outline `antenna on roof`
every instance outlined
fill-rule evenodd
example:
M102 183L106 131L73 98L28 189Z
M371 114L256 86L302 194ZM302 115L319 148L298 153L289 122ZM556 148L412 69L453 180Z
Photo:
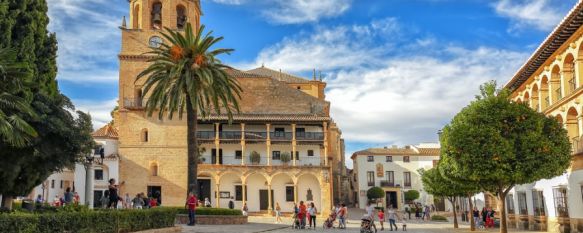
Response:
M322 73L320 69L319 74L319 81L322 81Z
M313 69L313 80L316 81L316 69Z

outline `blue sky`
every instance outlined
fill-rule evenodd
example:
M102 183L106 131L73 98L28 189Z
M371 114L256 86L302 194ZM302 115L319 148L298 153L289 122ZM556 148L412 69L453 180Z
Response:
M311 76L311 69L321 70L327 83L327 98L332 104L332 117L340 126L347 143L347 156L360 149L390 145L403 145L437 141L436 132L475 96L480 84L489 80L496 80L501 84L505 84L533 51L578 0L202 0L203 24L226 38L220 46L237 50L230 56L223 57L224 61L237 68L248 69L264 64L271 68L307 77ZM118 63L117 56L120 46L120 26L123 17L128 15L129 8L127 0L47 0L49 4L50 30L56 32L59 42L59 82L61 90L72 99L79 109L91 112L96 128L109 121L109 111L116 105L117 95Z

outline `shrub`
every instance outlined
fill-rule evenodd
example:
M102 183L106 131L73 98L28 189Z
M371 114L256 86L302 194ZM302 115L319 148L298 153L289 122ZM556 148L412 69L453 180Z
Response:
M281 153L280 157L281 161L285 164L289 163L291 160L291 158L290 153L286 152L282 152L284 153Z
M385 195L384 191L381 188L377 187L371 187L367 192L367 198L372 201L375 201L380 198L383 198Z
M419 198L420 194L417 190L410 190L404 193L404 198L407 203L411 202Z
M25 213L17 212L9 214L0 214L0 229L10 229L14 232L19 232L23 233L34 232L46 233L53 232L130 232L169 227L174 226L176 213L176 209L170 208L154 208L146 210L121 210L69 211L65 210L49 213Z
M216 208L215 208L200 207L196 209L196 215L217 215L238 216L242 215L242 211L237 209ZM186 208L176 207L175 208L179 214L188 214L188 210Z
M431 218L432 221L445 222L447 222L448 221L446 217L441 215L432 215Z
M259 164L261 160L261 157L259 153L255 151L252 151L250 154L250 161L254 164Z

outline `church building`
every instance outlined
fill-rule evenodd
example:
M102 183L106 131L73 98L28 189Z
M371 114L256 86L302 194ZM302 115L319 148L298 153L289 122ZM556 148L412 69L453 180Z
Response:
M330 103L325 98L326 83L315 77L306 79L262 66L248 71L229 69L228 73L237 79L242 88L239 112L230 124L226 115L211 115L203 119L199 118L197 134L202 153L198 170L199 199L209 198L213 207L227 208L229 201L233 201L237 209L247 203L250 212L270 213L278 202L284 212L291 212L294 203L301 201L314 203L321 213L330 210L334 199L340 199L340 188L333 186L342 183L342 174L344 170L344 145L340 130L330 115ZM185 119L159 120L156 116L148 117L144 110L148 97L142 91L142 84L134 82L139 73L148 67L148 56L143 54L164 41L160 34L162 28L167 27L180 32L189 21L195 27L200 26L201 6L199 0L129 0L130 14L129 23L122 27L122 47L119 56L120 67L119 78L119 110L115 120L119 135L120 192L132 196L138 193L160 193L162 206L183 206L187 193L187 128Z

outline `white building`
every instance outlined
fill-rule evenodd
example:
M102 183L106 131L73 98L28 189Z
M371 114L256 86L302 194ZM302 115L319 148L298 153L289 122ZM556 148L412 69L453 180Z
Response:
M424 204L434 204L433 197L425 192L418 169L430 169L434 167L439 159L439 144L425 143L424 144L407 146L403 148L398 148L397 146L381 148L371 148L356 152L351 157L354 165L353 170L353 179L356 179L356 184L354 188L358 207L364 208L368 200L366 194L369 189L373 187L381 187L385 192L385 197L382 202L384 207L391 205L399 209L403 209L404 205L404 192L411 190L418 190L421 196L415 201ZM445 202L440 202L445 204L441 209L446 209ZM436 206L440 204L435 202Z
M118 148L117 131L111 123L92 133L96 146L92 153L93 160L93 164L90 170L93 186L92 204L97 203L105 191L108 187L107 181L112 178L119 182L119 157L117 153ZM80 196L80 203L86 203L86 195L85 191L86 177L86 172L85 165L81 163L77 163L74 169L65 169L64 171L50 175L45 182L34 188L28 198L34 199L40 194L45 202L52 204L57 196L62 198L67 187L69 187ZM120 193L123 193L123 184L120 184Z

